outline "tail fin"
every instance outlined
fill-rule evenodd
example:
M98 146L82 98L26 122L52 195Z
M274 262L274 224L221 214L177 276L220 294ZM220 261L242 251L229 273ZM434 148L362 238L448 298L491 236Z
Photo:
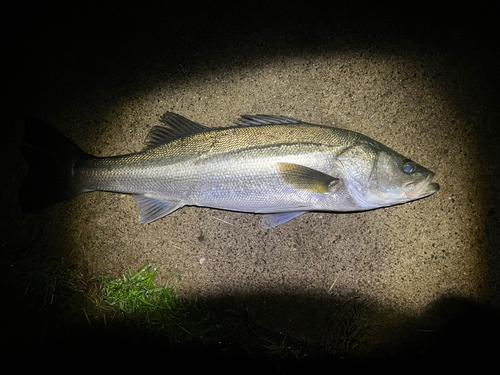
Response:
M21 184L19 194L19 205L23 213L30 213L76 196L86 191L74 185L72 177L73 166L77 161L94 157L82 150L66 137L41 120L30 117L26 122L24 143L22 151L30 170Z

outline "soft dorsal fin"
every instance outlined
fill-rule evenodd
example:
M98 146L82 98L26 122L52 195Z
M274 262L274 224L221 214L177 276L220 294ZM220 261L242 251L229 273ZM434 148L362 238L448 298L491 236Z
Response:
M151 129L144 142L145 145L143 151L154 148L169 142L174 139L212 129L207 126L190 120L172 112L167 112L160 118L160 122L166 126L155 126Z
M261 115L245 115L241 116L239 120L236 123L237 125L246 126L271 125L288 124L295 124L302 123L302 121L287 117L283 116L264 115L260 114Z

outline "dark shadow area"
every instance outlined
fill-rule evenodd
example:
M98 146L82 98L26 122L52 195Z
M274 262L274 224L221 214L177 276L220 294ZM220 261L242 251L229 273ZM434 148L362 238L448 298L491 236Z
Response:
M497 341L500 331L500 311L487 304L479 304L466 299L449 297L439 299L419 317L398 316L398 321L386 322L384 327L364 326L362 316L368 314L385 314L375 306L367 307L352 301L324 300L301 294L238 296L200 301L190 311L185 321L204 319L203 336L187 334L175 329L165 336L130 324L100 321L71 308L70 303L76 292L58 286L55 294L56 298L51 300L34 284L27 286L25 280L11 281L12 272L2 262L2 313L0 317L2 337L1 350L5 363L15 363L18 370L34 370L38 368L64 369L68 366L90 369L98 363L101 369L128 370L131 361L144 363L150 371L182 369L203 371L215 366L219 373L262 371L266 373L300 373L314 371L336 372L341 371L403 371L407 373L435 373L443 371L488 369L496 363ZM379 342L372 342L374 336Z
M276 56L309 53L319 53L323 50L363 50L391 54L410 48L423 52L437 52L455 57L464 65L464 72L476 64L474 71L484 74L491 88L499 80L494 69L495 51L491 37L497 32L491 9L479 5L468 9L452 9L445 7L404 9L359 2L335 2L331 5L313 7L303 4L296 7L284 7L278 4L262 6L259 2L231 7L213 7L209 2L199 1L189 2L183 5L158 2L151 6L140 6L124 1L119 1L91 6L43 6L35 2L26 1L19 4L3 26L9 32L6 41L10 57L7 61L17 99L31 100L47 94L52 90L64 90L75 100L109 86L119 89L124 78L134 81L136 92L153 87L159 82L144 79L159 71L167 81L175 80L184 81L202 70L216 70L224 66L231 67L245 66L248 61ZM39 86L40 79L52 75L53 87ZM126 93L118 92L106 99L108 107Z
M134 93L121 90L124 77L137 83L137 91L148 90L159 82L145 80L151 70L168 82L183 82L210 69L245 66L247 61L294 53L320 53L322 49L371 49L391 54L408 47L441 53L461 67L461 75L456 77L456 91L449 94L457 108L467 113L482 149L483 183L498 187L500 172L496 156L499 150L498 82L494 11L476 6L471 9L402 9L355 3L328 5L328 10L307 5L261 7L257 4L214 9L209 2L195 2L184 5L174 5L160 2L152 7L136 7L127 2L74 6L44 6L24 1L3 26L7 40L11 100L7 121L22 114L42 117L48 113L23 113L31 101L47 98L52 90L67 93L67 100L50 107L65 107L99 92L117 90L115 96L107 96L104 105L109 106ZM16 287L4 277L1 292L2 313L0 326L3 355L22 368L58 367L70 363L90 368L102 360L112 367L114 359L138 358L149 368L179 368L178 363L201 370L222 369L239 372L241 368L281 373L342 369L360 370L377 368L419 373L456 369L479 369L494 364L497 355L500 315L498 310L500 281L499 195L489 188L481 198L488 209L483 214L485 226L480 245L484 259L488 293L492 303L480 303L452 296L439 298L420 318L400 314L398 322L387 322L382 337L383 345L369 341L370 333L380 327L366 327L361 317L373 314L384 315L379 306L370 306L351 300L320 299L301 294L283 295L230 296L224 299L202 301L201 306L217 313L221 323L240 327L236 336L229 331L227 341L206 344L180 344L124 326L92 324L69 317L60 307L40 305L39 297ZM2 182L2 269L6 270L24 255L31 230L15 205L16 191L10 184L21 180L21 175ZM18 157L7 156L5 173L14 177L25 167L14 163ZM3 140L11 145L19 144L21 129L10 129ZM269 354L280 343L292 349L282 358L279 353ZM361 344L371 345L370 354L359 354L356 348Z

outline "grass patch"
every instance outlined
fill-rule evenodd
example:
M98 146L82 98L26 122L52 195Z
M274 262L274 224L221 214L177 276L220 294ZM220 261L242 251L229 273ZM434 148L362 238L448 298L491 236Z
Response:
M187 303L179 298L176 287L181 277L170 276L165 287L157 287L154 281L157 269L153 264L148 264L134 274L127 270L121 278L113 279L106 277L99 278L103 302L113 308L114 318L127 322L131 322L141 329L151 329L157 332L167 333L175 328L179 328L187 334L191 334L183 325L187 311Z

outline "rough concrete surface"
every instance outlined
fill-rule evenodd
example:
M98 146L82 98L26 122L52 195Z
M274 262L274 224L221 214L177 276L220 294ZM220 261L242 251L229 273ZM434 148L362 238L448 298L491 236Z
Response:
M173 269L181 275L179 290L185 296L223 305L237 311L247 308L252 318L273 329L300 337L319 339L333 311L346 302L357 306L357 325L371 327L368 340L374 346L396 341L394 331L413 321L412 329L430 330L455 310L435 307L444 301L459 310L461 300L498 307L498 142L496 93L497 73L493 73L486 42L451 17L445 26L433 17L401 19L401 14L372 9L361 18L346 18L355 8L334 12L274 8L262 13L248 7L216 12L206 5L193 13L188 7L139 9L123 5L115 13L102 6L93 10L70 11L42 22L30 13L37 26L21 34L20 45L13 41L13 62L17 80L6 120L7 162L2 187L4 209L2 243L24 244L41 235L39 246L49 247L91 275L119 276L125 269L136 270L148 263L160 264L158 285L164 283ZM46 120L90 154L106 156L137 152L150 129L165 111L173 111L195 121L212 126L230 126L242 114L285 115L313 123L338 126L363 133L434 171L441 190L433 196L404 205L353 214L309 213L272 230L263 229L259 215L187 206L149 225L138 224L138 210L132 197L102 192L86 194L35 215L22 216L15 203L17 188L27 168L18 149L21 143L24 118L29 114Z

